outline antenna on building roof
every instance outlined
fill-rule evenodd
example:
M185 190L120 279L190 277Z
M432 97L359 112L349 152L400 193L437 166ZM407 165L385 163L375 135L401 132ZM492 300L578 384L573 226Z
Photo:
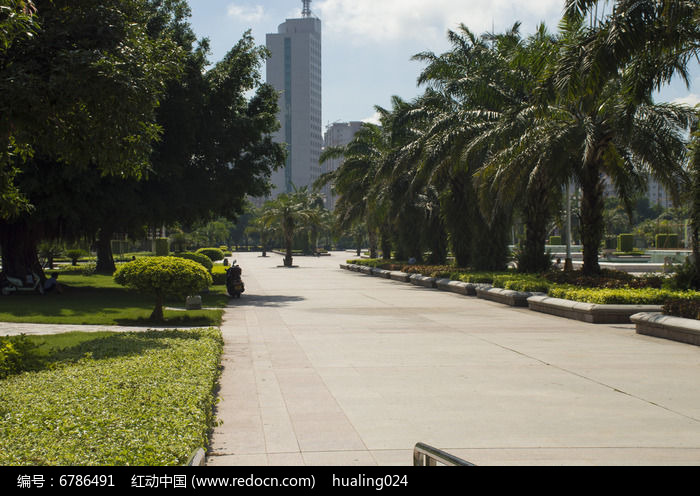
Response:
M311 11L310 6L311 0L302 0L303 6L302 13L302 17L311 17Z

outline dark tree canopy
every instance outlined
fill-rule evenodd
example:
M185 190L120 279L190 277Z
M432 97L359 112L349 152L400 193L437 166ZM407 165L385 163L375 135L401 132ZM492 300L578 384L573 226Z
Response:
M20 173L12 180L29 206L22 214L0 216L0 245L3 251L3 269L12 274L41 273L35 253L39 239L89 237L96 239L100 269L113 270L110 241L114 232L136 232L144 227L179 222L187 224L217 216L233 217L242 212L245 195L263 196L268 190L269 174L285 159L282 146L271 142L270 134L276 129L277 96L271 87L260 83L259 68L267 54L247 32L222 61L207 70L207 40L198 43L186 20L190 11L185 0L110 0L98 3L86 0L36 0L40 30L35 37L15 42L11 56L0 61L0 70L11 77L0 80L0 138L26 144L32 153L25 161L15 161Z

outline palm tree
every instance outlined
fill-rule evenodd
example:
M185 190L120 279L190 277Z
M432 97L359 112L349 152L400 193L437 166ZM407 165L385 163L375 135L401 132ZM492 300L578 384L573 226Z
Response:
M404 148L404 157L416 162L415 188L419 190L420 185L431 184L440 192L442 217L457 264L461 266L471 265L480 269L502 269L505 265L507 254L507 231L510 224L512 210L501 203L479 204L473 176L485 163L490 154L491 144L480 140L500 119L512 96L504 92L499 80L503 75L504 60L501 53L512 37L509 32L502 38L475 35L462 24L458 30L447 32L453 49L439 56L429 52L417 54L413 58L428 63L418 79L419 84L427 85L427 90L417 103L417 111L427 124L416 140Z
M381 127L370 123L363 123L348 145L325 148L320 157L320 164L334 158L342 158L342 163L338 169L322 175L313 185L318 188L331 182L334 192L339 195L334 211L341 230L348 230L358 224L366 224L370 247L370 257L377 258L377 241L378 229L381 222L381 207L382 197L377 194L379 187L376 180L379 168L386 154L387 146L386 138Z
M604 63L596 63L604 50L592 40L607 39L618 18L603 19L592 26L586 26L580 17L563 19L560 43L562 48L547 83L552 89L546 121L542 122L537 134L544 138L536 145L540 150L565 149L575 154L577 160L571 163L571 173L582 190L581 219L581 233L584 255L583 272L590 274L599 273L598 252L603 237L603 179L605 174L610 179L623 199L627 200L631 192L638 188L647 175L652 175L677 197L679 187L685 180L683 166L685 147L684 132L695 118L691 108L669 104L655 104L651 98L648 72L643 71L633 74L630 70L636 60L623 53L614 65L615 52L609 53Z
M318 214L317 210L309 207L308 195L305 189L299 191L295 188L293 192L280 194L276 199L266 202L264 206L261 218L264 223L268 225L276 224L281 229L285 246L285 250L284 267L292 267L293 257L292 258L294 236L298 229L312 221Z
M700 132L696 129L693 134L690 146L689 160L690 182L687 191L689 198L692 241L693 261L695 272L694 282L696 288L700 288L700 241L699 237L700 227Z

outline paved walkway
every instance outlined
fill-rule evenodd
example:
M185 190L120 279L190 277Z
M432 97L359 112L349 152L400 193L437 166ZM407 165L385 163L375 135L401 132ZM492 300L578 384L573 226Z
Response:
M635 334L633 326L588 324L486 301L341 270L337 266L349 256L337 252L330 257L294 259L299 268L282 268L279 255L236 254L246 283L246 294L232 302L224 323L225 353L218 416L223 423L215 430L207 460L207 465L411 465L413 447L420 440L479 465L577 465L700 464L700 347Z
M210 465L411 465L414 443L424 442L480 465L700 465L700 347L635 334L633 325L594 325L510 307L491 302L345 271L338 267L350 254L335 253L330 257L294 259L299 268L282 268L280 255L237 254L247 289L241 300L232 300L223 325L225 351L217 416L223 422L215 430L206 463ZM103 326L50 326L0 323L0 334L62 332L69 330L144 330Z

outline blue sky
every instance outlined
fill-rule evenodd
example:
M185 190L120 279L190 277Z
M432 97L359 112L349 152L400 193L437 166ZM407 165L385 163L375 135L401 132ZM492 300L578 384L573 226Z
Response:
M463 23L476 34L494 30L499 33L520 20L522 35L531 34L539 23L543 22L555 32L565 0L312 0L311 10L323 22L323 126L336 121L371 120L375 115L374 105L389 107L392 94L409 100L423 92L416 84L417 77L423 67L422 63L409 60L414 54L425 51L440 53L449 49L445 33ZM212 51L210 61L217 62L237 41L250 28L257 44L264 45L266 33L273 33L286 18L301 17L302 0L188 0L192 13L190 23L199 38L209 37ZM680 101L694 105L700 102L700 69L694 63L690 90L680 82L663 89L657 97L657 101Z

